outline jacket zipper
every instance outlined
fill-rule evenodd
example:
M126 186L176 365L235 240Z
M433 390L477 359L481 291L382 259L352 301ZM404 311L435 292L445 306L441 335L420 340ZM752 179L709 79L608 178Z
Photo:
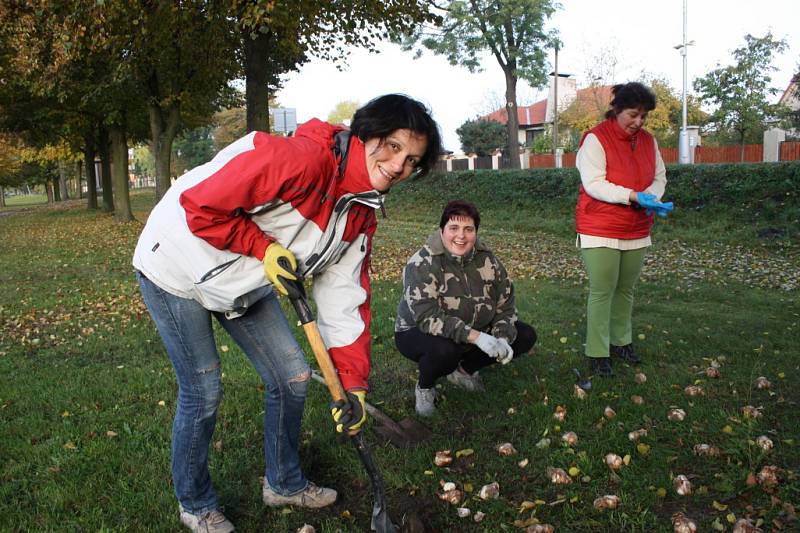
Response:
M336 234L336 226L341 217L349 211L348 207L352 204L363 198L368 198L375 195L374 190L369 192L356 194L349 196L343 196L334 207L334 219L328 224L332 229L328 239L321 251L314 254L305 261L306 273L311 271L320 258L324 256L335 240ZM375 209L375 206L365 202L366 205ZM376 198L380 201L380 195Z

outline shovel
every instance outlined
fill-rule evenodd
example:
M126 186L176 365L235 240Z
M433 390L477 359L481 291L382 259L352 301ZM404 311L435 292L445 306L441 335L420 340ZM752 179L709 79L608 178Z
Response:
M426 426L410 418L405 418L397 422L373 405L368 402L365 402L367 413L374 419L380 422L382 425L374 428L376 432L385 438L390 442L397 447L409 447L420 443L426 441L431 437L432 433ZM322 384L327 385L324 377L313 371L312 378Z
M284 279L283 283L287 290L291 302L303 327L304 331L311 346L329 391L334 402L341 402L344 407L350 403L339 379L334 366L322 339L314 317L308 304L301 279L293 281ZM392 523L387 510L384 485L382 477L376 465L362 432L357 432L349 435L351 441L357 450L359 457L369 476L373 487L374 501L370 528L378 533L397 533L397 529ZM282 264L284 268L291 272L288 264Z

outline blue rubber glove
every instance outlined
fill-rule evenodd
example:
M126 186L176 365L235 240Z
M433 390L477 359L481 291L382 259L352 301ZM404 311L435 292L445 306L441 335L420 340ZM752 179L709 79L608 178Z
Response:
M653 212L662 217L666 217L673 209L673 203L671 202L663 203L658 201L655 195L638 191L636 194L638 204L642 207L646 209L646 214L650 216Z
M673 211L673 202L666 202L661 204L661 206L655 208L655 213L659 216L665 218L667 217L669 213Z

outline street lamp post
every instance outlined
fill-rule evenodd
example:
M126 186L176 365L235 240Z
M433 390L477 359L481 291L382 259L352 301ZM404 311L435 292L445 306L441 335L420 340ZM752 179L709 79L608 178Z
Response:
M694 44L694 41L687 42L687 0L683 0L683 43L674 47L679 50L682 57L683 65L682 109L682 123L679 135L679 164L690 164L689 147L689 143L687 125L687 46Z

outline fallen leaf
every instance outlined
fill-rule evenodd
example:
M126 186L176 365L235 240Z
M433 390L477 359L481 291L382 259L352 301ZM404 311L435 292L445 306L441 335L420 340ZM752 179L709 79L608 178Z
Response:
M718 502L719 501L714 500L712 503L713 508L719 511L723 511L727 509L728 505L723 504Z

